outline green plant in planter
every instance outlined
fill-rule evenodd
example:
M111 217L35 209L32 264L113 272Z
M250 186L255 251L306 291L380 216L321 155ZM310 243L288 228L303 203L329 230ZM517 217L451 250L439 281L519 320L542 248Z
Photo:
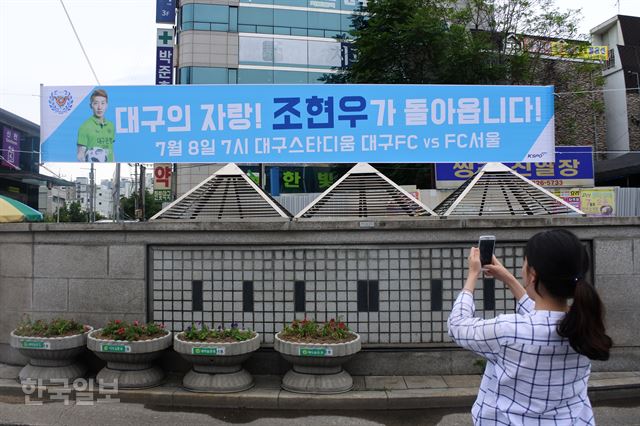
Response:
M251 339L257 334L249 329L240 329L236 323L233 323L230 328L225 328L221 325L216 329L209 329L206 324L193 323L182 333L183 340L188 341L228 343L244 341Z
M352 333L347 325L342 321L340 317L337 320L333 318L324 323L319 323L312 319L306 317L302 320L295 320L290 324L285 326L283 330L279 333L279 337L284 340L303 342L347 342L356 339L356 336Z
M88 330L89 327L79 323L72 319L56 318L49 321L39 320L32 321L28 316L25 316L17 326L14 332L15 335L19 336L42 337L49 337L70 336L80 334Z
M166 335L168 333L163 324L149 323L143 324L136 320L131 323L120 320L113 320L108 322L106 326L101 329L99 335L95 336L101 339L114 340L139 341L149 340Z

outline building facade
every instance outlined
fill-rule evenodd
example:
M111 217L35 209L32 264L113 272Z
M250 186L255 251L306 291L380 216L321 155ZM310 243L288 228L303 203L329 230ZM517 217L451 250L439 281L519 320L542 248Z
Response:
M604 94L607 136L606 140L608 159L597 166L596 172L600 182L605 182L610 185L631 186L640 186L640 106L640 17L617 15L591 30L592 43L609 46L609 58L602 73L605 81Z
M350 31L352 14L364 3L360 0L181 0L178 11L176 58L177 84L318 84L324 74L333 72L334 68L348 65L350 55L348 45L337 40ZM218 170L221 166L216 164L204 165L185 164L177 167L177 195L183 194Z
M39 187L44 184L48 189L57 186L68 186L73 184L64 180L44 175L39 173L40 133L40 127L36 124L6 110L0 109L0 194L15 199L28 205L35 209L39 208Z

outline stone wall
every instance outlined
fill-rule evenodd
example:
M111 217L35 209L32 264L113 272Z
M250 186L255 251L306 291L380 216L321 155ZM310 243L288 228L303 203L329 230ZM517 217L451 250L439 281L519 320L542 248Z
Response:
M193 274L199 270L192 262L169 271L171 278L159 279L153 253L211 253L211 268L199 271L211 273L211 292L215 285L213 256L231 253L231 263L225 267L232 274L219 282L236 296L213 298L227 304L230 317L219 316L221 320L241 318L245 326L256 328L269 322L276 324L304 314L291 312L292 280L304 279L308 284L307 295L315 291L315 281L322 281L320 290L326 299L307 297L307 314L319 317L347 311L355 327L369 333L381 326L379 315L398 316L397 321L385 320L389 327L369 335L365 349L348 367L354 374L411 374L462 373L474 371L474 355L456 348L449 342L444 331L430 328L444 323L452 296L463 284L458 261L463 258L450 251L452 263L444 269L424 260L443 256L444 250L461 250L475 243L479 234L495 234L498 240L499 255L510 259L510 267L518 274L522 244L534 233L552 227L568 227L592 248L594 261L593 278L606 303L608 329L616 345L608 363L595 363L595 370L633 370L640 365L640 326L640 315L635 306L640 298L640 218L530 218L526 219L435 219L364 222L355 221L262 223L192 223L174 224L152 223L108 224L0 224L0 362L20 363L24 360L8 346L8 334L23 314L27 313L33 318L72 317L99 327L112 318L149 320L158 319L157 291L167 291L171 302L190 300L193 295L185 294L184 282L199 278ZM257 294L268 285L263 264L252 263L250 277L241 259L233 259L233 253L282 252L283 265L288 264L285 253L344 254L345 266L352 259L354 268L345 267L341 278L337 267L335 289L329 267L322 279L304 261L300 270L294 267L282 269L282 295L269 300ZM379 314L354 312L358 280L378 279L380 288L389 290L386 296L381 295ZM264 338L265 346L248 365L255 372L281 372L286 366L269 347L270 335ZM240 287L245 280L253 280L256 290L256 310L246 317L239 302ZM358 263L357 254L390 253L394 256L397 250L397 277L389 259L386 274L379 261ZM484 312L488 317L509 310L513 305L502 292L502 284L496 282L495 307ZM443 307L432 312L430 285L434 277L443 281ZM266 320L266 302L283 316ZM192 305L171 305L171 310L189 313ZM212 304L199 314L210 313L212 321L219 307ZM483 313L484 301L480 290L477 304L479 314ZM166 361L171 368L181 368L172 357ZM273 291L280 278L275 278L278 268L273 268ZM451 276L419 275L442 273L450 270ZM208 277L202 275L205 291ZM341 291L348 300L338 300ZM254 256L250 262L263 261ZM273 330L264 327L265 335ZM401 275L406 266L410 272Z
M627 108L629 128L629 140L630 150L635 151L640 151L640 93L637 91L628 91L626 96L627 100Z

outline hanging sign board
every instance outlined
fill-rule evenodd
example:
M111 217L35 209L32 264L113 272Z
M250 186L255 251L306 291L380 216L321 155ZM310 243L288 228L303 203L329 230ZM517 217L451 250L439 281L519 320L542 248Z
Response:
M553 87L547 86L351 85L176 85L168 86L43 87L41 95L41 150L43 162L103 161L108 162L235 163L420 163L443 162L537 162L554 160L554 126Z

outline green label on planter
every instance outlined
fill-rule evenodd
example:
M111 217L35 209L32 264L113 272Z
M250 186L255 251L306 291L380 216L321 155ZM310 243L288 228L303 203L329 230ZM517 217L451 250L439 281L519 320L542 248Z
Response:
M306 348L302 347L304 348L299 348L299 356L306 356L319 357L332 356L333 352L331 348Z
M192 355L213 356L224 355L225 353L225 348L223 347L192 347Z
M104 352L121 353L130 353L131 351L131 346L126 345L112 344L101 344L100 347L100 351Z
M21 344L22 348L35 349L50 349L50 343L45 341L37 340L21 340Z

